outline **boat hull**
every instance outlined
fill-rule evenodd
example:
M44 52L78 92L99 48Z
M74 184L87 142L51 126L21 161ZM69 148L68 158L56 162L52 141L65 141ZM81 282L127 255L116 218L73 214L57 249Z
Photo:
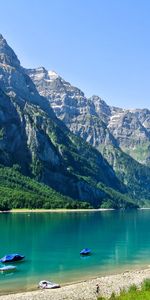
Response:
M80 255L87 256L91 254L91 249L87 248L83 249L80 253Z
M11 272L16 270L16 267L14 266L9 265L11 266L6 266L0 267L0 272Z
M16 254L10 254L8 255L7 255L0 259L0 262L5 263L13 262L22 261L20 260L24 259L25 256Z
M38 287L42 289L53 289L60 288L60 285L49 281L43 280L44 281L40 281Z

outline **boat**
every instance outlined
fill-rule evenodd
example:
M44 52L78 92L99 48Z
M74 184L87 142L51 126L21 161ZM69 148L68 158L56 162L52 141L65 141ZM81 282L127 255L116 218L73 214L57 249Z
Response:
M91 249L87 248L85 248L80 251L80 255L90 255L91 253Z
M8 265L9 266L4 266L0 267L0 272L8 272L16 270L16 266Z
M38 287L42 289L51 289L60 288L60 285L56 283L51 282L46 280L42 280L41 282L40 280Z
M22 260L25 256L17 254L9 254L0 259L0 262L5 263L10 262L14 262Z

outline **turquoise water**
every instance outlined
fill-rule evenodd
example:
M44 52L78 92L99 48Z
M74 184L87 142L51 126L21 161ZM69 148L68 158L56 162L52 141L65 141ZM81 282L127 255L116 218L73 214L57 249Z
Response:
M17 252L26 256L25 262L16 263L17 271L9 274L0 274L0 294L22 290L35 289L39 281L43 279L51 280L61 284L77 281L99 275L117 272L128 269L150 265L150 210L137 211L115 211L93 212L41 213L24 213L0 214L0 230L1 234L0 253L0 258L8 253L13 253ZM93 253L91 256L83 258L78 254L83 247L88 247L92 249Z

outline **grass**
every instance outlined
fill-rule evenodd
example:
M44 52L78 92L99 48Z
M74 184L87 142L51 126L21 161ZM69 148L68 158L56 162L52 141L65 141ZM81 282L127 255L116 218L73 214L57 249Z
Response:
M120 295L115 295L114 291L109 299L110 300L150 300L150 279L145 279L142 284L141 289L139 290L136 285L134 285L130 286L129 290L127 292L125 289L121 290ZM99 297L98 300L105 300L105 298L103 297Z

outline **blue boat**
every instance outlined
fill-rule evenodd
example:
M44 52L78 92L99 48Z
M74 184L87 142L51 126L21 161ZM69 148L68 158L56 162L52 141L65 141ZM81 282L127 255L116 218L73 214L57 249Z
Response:
M91 249L87 248L86 248L82 249L82 251L80 253L80 255L90 255L91 253Z
M9 254L0 259L0 262L5 263L10 262L14 262L22 260L25 256L17 254Z

